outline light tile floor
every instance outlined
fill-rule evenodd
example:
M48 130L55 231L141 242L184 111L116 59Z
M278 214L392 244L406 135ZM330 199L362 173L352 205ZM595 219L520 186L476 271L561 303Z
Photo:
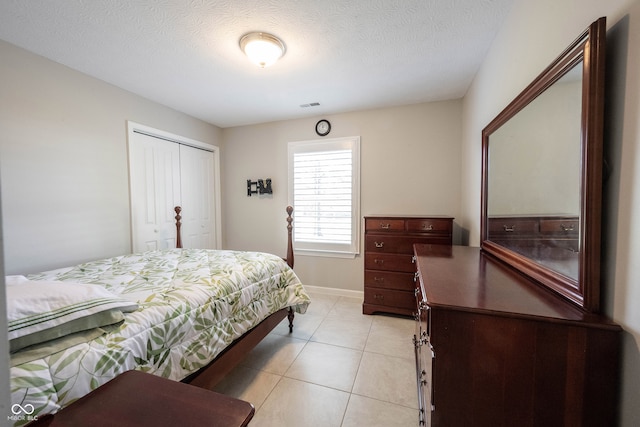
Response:
M238 367L217 386L214 390L254 403L256 413L250 427L357 427L405 427L418 425L418 416L413 345L414 323L411 319L380 315L362 315L362 301L358 299L313 293L311 303L305 315L296 315L293 334L289 334L286 319L253 350Z

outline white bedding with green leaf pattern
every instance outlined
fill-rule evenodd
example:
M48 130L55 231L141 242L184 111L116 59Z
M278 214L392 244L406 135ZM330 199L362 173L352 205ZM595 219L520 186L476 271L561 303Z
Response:
M179 381L204 366L213 359L229 344L273 313L283 308L292 307L299 313L304 313L310 300L295 273L277 256L263 253L188 249L174 249L122 256L29 276L29 280L46 280L65 281L103 287L122 298L138 303L139 310L125 314L125 321L96 339L79 344L45 357L13 366L11 370L12 404L33 405L36 415L55 412L126 370L137 369Z

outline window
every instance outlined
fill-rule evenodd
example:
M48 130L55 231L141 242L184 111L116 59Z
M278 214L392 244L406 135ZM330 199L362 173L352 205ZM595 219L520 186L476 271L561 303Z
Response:
M360 137L355 137L315 141L289 142L289 192L290 202L294 208L293 237L295 250L302 253L319 255L353 257L359 252L359 149Z

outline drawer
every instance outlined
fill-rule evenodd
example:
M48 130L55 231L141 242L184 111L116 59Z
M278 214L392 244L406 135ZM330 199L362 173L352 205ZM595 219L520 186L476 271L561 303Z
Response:
M433 219L426 218L422 219L408 219L406 225L409 232L422 232L438 234L444 234L448 235L452 233L452 221L448 219Z
M375 270L365 270L364 279L365 287L373 287L408 291L412 291L415 289L416 285L414 281L414 274L410 273L394 272Z
M365 218L365 231L375 231L388 232L392 231L399 232L405 231L405 221L401 219L370 218Z
M488 231L490 236L509 236L530 235L538 232L538 221L531 219L509 218L489 218L488 223Z
M579 221L574 218L569 219L540 219L540 232L546 235L573 236L577 236L579 228Z
M390 290L375 288L365 288L364 293L364 303L366 304L379 305L410 310L414 313L416 309L415 304L415 297L413 292L406 291Z
M368 252L393 253L404 254L413 254L413 245L417 243L426 244L450 244L450 238L445 236L399 236L380 234L367 234L365 238L365 251Z
M382 270L414 273L415 269L415 266L413 262L413 255L377 253L365 253L365 269L372 270Z

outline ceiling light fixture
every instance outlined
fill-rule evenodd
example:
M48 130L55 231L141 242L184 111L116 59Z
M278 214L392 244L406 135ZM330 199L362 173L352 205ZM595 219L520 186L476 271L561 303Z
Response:
M250 60L262 68L269 66L276 62L279 58L283 56L286 50L284 43L278 38L271 34L260 32L254 32L244 35L240 40L240 47Z

